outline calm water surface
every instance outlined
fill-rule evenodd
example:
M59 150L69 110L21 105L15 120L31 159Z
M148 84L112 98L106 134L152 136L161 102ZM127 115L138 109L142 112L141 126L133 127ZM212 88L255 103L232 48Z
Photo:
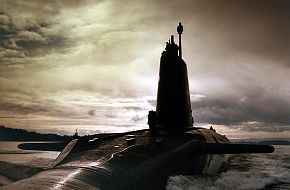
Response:
M38 151L22 150L18 148L18 144L25 143L29 143L27 142L21 142L9 141L7 142L0 142L0 161L3 161L11 163L28 165L30 166L41 167L45 167L47 163L45 162L50 162L56 158L60 152L52 151Z

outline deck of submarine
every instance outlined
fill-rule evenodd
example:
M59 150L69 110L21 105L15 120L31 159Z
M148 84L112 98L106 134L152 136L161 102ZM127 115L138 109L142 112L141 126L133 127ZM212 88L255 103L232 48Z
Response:
M224 140L223 136L208 130L200 130L196 129L182 135L162 136L151 136L148 131L133 132L128 135L120 136L111 140L107 140L103 141L92 150L78 152L70 155L66 162L52 169L46 170L31 177L3 187L3 189L110 189L114 188L121 189L123 185L125 190L129 185L134 186L145 182L136 180L125 181L128 179L136 179L135 173L139 173L138 179L146 178L150 178L152 183L160 177L156 171L166 172L172 174L181 167L186 170L189 163L188 160L181 160L187 157L187 153L182 155L178 149L188 142L194 140L201 140L197 137L203 136L207 142L214 142L213 133L215 138L219 138ZM159 188L164 187L167 177L165 174L162 178L163 183L160 183ZM134 138L134 145L128 145L127 141L128 138ZM158 189L156 185L154 188ZM191 162L195 160L189 160ZM134 172L129 172L134 170Z

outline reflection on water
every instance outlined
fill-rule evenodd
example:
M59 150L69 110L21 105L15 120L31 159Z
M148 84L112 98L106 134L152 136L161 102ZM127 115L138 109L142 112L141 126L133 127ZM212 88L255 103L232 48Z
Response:
M18 149L18 144L25 143L28 142L17 142L13 141L9 142L0 142L0 186L8 184L14 181L17 181L29 177L34 174L49 166L58 155L61 152L51 151L36 151L24 150Z
M36 167L45 167L49 165L51 161L55 159L58 155L61 152L53 151L40 151L22 150L18 148L18 144L24 143L28 143L26 142L19 142L11 141L5 142L7 141L3 142L0 142L0 161L4 161L6 162L19 164L23 164Z

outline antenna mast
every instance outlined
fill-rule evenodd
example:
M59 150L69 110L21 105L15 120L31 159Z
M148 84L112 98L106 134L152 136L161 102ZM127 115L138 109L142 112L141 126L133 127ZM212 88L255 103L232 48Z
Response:
M181 23L181 21L177 27L177 31L179 35L179 57L182 58L182 52L181 39L181 35L183 31L183 27Z

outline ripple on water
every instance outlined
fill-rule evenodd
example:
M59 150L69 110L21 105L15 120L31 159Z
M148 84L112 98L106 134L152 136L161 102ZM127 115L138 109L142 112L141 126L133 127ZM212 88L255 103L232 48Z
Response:
M253 154L249 155L245 154L241 155L233 155L231 158L231 164L228 171L221 174L215 177L203 176L173 176L168 179L166 190L233 190L231 189L239 190L251 190L255 189L276 190L290 190L290 146L275 146L276 150L273 154Z

